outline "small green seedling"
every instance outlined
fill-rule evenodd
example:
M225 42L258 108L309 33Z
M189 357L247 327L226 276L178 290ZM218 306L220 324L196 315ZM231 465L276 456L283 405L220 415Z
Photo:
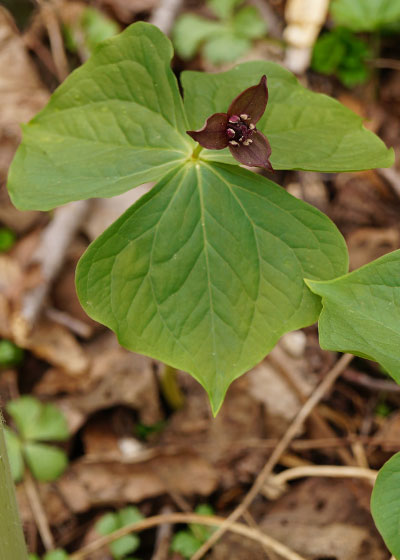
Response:
M347 29L339 27L320 36L314 46L311 66L314 71L327 75L336 75L345 86L350 88L366 82L370 76L370 71L366 61L371 57L370 48L366 42Z
M119 33L120 29L119 25L100 11L91 7L85 7L80 16L74 24L65 24L63 29L66 44L69 51L75 53L80 52L86 54L85 58L92 53L97 45L101 42Z
M29 396L24 396L9 402L6 406L7 411L14 421L17 432L5 426L5 433L8 453L13 477L16 482L20 481L23 477L25 465L27 465L34 477L40 481L51 481L57 479L64 471L68 463L67 455L63 450L43 442L56 441L66 441L69 437L69 432L66 420L61 411L50 403L43 404L36 398Z
M330 12L335 23L356 32L374 32L382 30L389 30L400 23L400 2L397 0L333 0L330 6Z
M135 427L135 435L142 440L147 441L152 435L157 434L163 431L166 425L166 421L159 421L153 424L137 423Z
M13 342L4 339L0 341L0 369L3 368L18 366L22 361L24 356L24 350L17 346Z
M208 527L198 524L189 524L187 529L177 532L172 539L171 548L172 551L180 554L186 559L190 559L197 551L209 538L215 530L213 527ZM202 515L209 516L214 514L213 508L207 504L203 504L195 507L195 513Z
M236 60L251 48L253 40L263 38L269 30L256 7L247 5L242 6L243 0L208 0L207 5L219 20L212 20L192 14L183 14L177 21L173 33L173 40L177 53L185 60L191 59L200 49L205 58L215 65Z
M13 246L14 245L16 240L16 236L14 232L8 228L2 227L0 229L0 253L9 251Z
M55 549L45 554L42 558L42 560L68 560L69 556L68 555L64 550L60 549ZM30 554L29 556L29 560L40 560L39 556L35 554Z
M103 536L108 535L121 528L133 523L141 521L144 517L136 506L129 506L116 512L109 512L102 516L95 526L97 532ZM116 540L109 545L110 552L115 560L136 560L129 555L137 550L140 545L140 538L135 534L130 534Z

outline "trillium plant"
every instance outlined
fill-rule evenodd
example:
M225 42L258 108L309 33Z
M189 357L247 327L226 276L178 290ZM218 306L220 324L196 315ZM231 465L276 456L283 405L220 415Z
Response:
M400 381L400 251L396 251L349 274L345 240L330 219L315 208L294 197L264 175L273 170L305 170L330 173L392 166L394 154L371 132L364 128L360 118L335 100L302 87L289 71L267 60L244 63L218 75L187 71L180 75L183 99L170 63L173 52L169 40L156 28L140 21L97 47L92 57L59 87L48 104L28 125L23 125L23 140L11 167L8 183L11 198L18 208L47 210L74 200L117 195L149 181L156 185L90 245L77 267L76 284L81 304L90 316L115 331L121 345L194 375L208 393L214 415L218 412L230 383L262 360L284 333L319 322L321 347L332 350L347 351L380 362L394 379Z

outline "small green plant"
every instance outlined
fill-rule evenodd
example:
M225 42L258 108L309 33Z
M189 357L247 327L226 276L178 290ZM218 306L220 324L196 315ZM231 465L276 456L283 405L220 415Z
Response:
M144 517L136 506L129 506L116 512L110 512L103 515L96 524L95 528L99 534L104 536L110 534L119 529L133 523L141 521ZM136 560L129 555L137 550L140 545L140 539L138 535L134 534L130 534L113 541L109 546L110 552L115 560Z
M63 450L43 442L68 440L69 430L64 416L60 410L50 403L43 404L36 398L29 396L23 396L6 404L6 410L13 419L17 432L5 426L6 443L13 477L16 483L23 478L25 465L27 465L34 477L40 481L51 481L57 479L64 471L68 463L67 455Z
M250 49L253 41L266 35L268 29L257 8L247 5L243 5L243 0L207 0L208 7L218 19L214 20L204 18L194 14L183 14L177 21L173 31L173 40L177 53L184 59L191 59L200 49L205 58L215 65L236 60Z
M379 362L395 380L400 381L400 251L396 251L348 274L348 252L342 235L325 214L291 195L270 180L237 164L260 165L265 169L340 172L392 166L394 155L377 136L363 127L362 119L333 99L304 89L290 72L268 61L247 62L223 73L182 72L183 100L170 63L173 53L169 40L155 27L140 21L97 47L92 57L57 89L47 106L23 129L23 139L10 169L8 187L13 203L21 209L50 209L74 200L115 196L146 182L158 183L91 244L77 267L77 292L88 315L115 331L121 344L129 349L150 356L192 374L208 392L214 415L218 412L230 383L264 358L284 333L319 322L321 348L347 352ZM18 414L10 408L23 439L13 436L20 476L24 459L31 466L27 445L41 445L36 425L26 421L30 414ZM110 532L125 523L118 517L109 517ZM214 9L237 3L214 1ZM34 430L30 440L24 431Z
M330 7L330 11L334 21L338 26L343 26L356 32L374 32L391 28L400 22L400 2L397 0L332 0Z
M22 361L24 356L24 352L21 348L16 345L11 341L4 339L0 341L0 369L2 368L13 367L19 365Z
M73 53L82 52L85 54L85 58L92 53L97 45L101 42L117 34L120 30L119 25L100 11L89 6L84 8L81 13L76 22L65 24L63 28L65 40L68 49Z
M68 555L64 550L60 549L56 549L46 553L42 558L42 560L68 560L69 556ZM39 556L35 554L29 554L29 560L40 560Z
M215 530L214 528L193 523L188 525L187 529L177 532L172 539L171 547L171 551L178 553L186 559L190 559L196 552L209 538ZM195 507L195 513L201 515L210 516L214 514L213 508L207 504L203 504Z
M371 50L366 42L347 29L341 27L337 27L319 37L314 46L312 61L311 66L314 71L327 75L336 75L345 86L350 88L367 81L370 76L370 72L367 61L371 56Z
M2 227L0 227L0 253L9 251L13 246L16 240L16 236L14 232L8 228Z

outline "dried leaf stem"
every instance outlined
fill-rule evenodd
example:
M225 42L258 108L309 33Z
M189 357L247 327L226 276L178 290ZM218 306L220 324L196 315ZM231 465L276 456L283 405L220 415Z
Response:
M188 523L195 523L210 526L222 526L226 520L216 516L206 516L189 513L170 513L172 514L161 515L150 517L139 522L128 525L116 531L111 534L96 540L70 556L70 560L82 560L92 553L108 545L115 540L132 532L139 532L163 524ZM257 529L251 528L239 523L232 523L229 527L230 531L248 538L261 544L266 546L286 560L306 560L305 558L294 552L283 544Z
M200 560L204 555L221 537L229 528L231 524L241 517L262 489L267 479L278 462L283 453L285 452L301 426L311 413L314 408L332 386L338 377L351 361L353 357L351 354L344 354L327 374L302 407L272 453L269 459L255 481L253 485L243 500L235 510L226 519L224 523L192 557L191 560Z

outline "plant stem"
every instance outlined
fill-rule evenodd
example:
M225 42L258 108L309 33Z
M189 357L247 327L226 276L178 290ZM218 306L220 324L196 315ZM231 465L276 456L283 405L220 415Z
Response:
M27 551L18 510L14 485L7 455L6 446L3 428L3 419L0 411L0 559L27 560Z
M163 373L162 371L160 382L163 395L167 402L170 407L174 410L178 410L182 408L184 404L184 397L177 382L177 370L173 367L166 364Z
M194 159L198 159L200 153L203 149L203 148L199 143L196 148L194 150L192 154L192 158Z

